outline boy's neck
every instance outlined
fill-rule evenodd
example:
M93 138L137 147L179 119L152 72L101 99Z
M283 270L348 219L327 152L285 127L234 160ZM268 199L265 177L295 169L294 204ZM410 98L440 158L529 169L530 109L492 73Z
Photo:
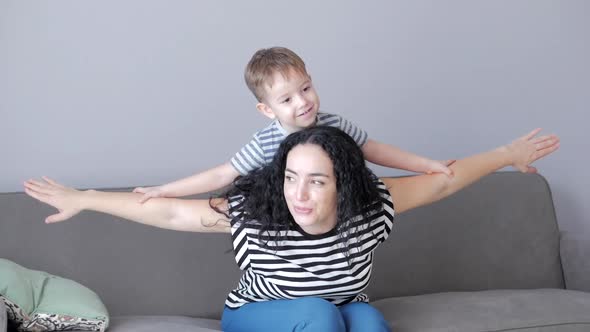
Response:
M283 126L278 119L276 120L275 120L282 131L287 135L291 134L292 133L300 131L307 128L313 127L317 125L318 119L316 115L316 118L313 124L308 127L303 128L299 127L295 128L290 128L290 129Z

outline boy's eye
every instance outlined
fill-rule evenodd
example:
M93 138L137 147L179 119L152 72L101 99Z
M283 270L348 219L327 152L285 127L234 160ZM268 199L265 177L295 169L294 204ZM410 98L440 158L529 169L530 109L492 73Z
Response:
M283 100L282 103L289 103L291 100L291 98L287 98Z
M312 87L308 86L306 87L305 88L304 86L303 91L306 92Z

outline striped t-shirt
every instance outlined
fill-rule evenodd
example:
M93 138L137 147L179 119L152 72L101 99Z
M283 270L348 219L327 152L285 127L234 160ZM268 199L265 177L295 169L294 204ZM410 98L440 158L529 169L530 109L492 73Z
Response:
M274 120L270 125L254 134L253 139L231 158L231 165L242 175L246 175L253 170L260 168L271 162L280 144L289 134L280 124L278 120ZM335 127L341 129L354 139L359 146L363 146L367 140L367 133L349 121L335 114L322 113L318 113L317 118L316 125L325 125Z
M244 272L236 288L229 293L225 303L228 308L237 308L248 303L281 299L292 299L304 297L319 297L338 305L354 302L368 302L368 296L362 293L368 284L372 270L373 254L378 245L386 240L392 228L394 215L394 207L389 191L382 182L378 180L378 184L381 200L368 208L369 214L367 218L357 217L352 220L350 232L348 258L341 250L343 241L334 231L318 235L307 234L297 225L288 230L282 231L286 233L284 239L278 243L269 242L265 248L258 237L259 227L251 222L247 223L240 223L242 213L239 207L244 201L244 196L232 197L229 201L230 206L238 209L231 213L231 231L236 263Z

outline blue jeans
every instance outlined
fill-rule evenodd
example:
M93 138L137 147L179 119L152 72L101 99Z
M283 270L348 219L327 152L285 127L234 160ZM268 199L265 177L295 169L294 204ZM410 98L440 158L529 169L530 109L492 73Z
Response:
M291 300L276 300L246 304L238 309L225 308L222 317L222 328L224 332L267 331L279 332L283 331L330 332L342 331L357 332L390 331L387 323L381 313L369 304L361 302L354 302L338 307L328 301L318 298L308 297Z

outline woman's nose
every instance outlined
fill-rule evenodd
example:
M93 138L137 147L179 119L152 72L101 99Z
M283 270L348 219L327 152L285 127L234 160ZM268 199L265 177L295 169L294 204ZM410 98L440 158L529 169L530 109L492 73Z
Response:
M309 196L308 194L308 190L306 184L299 184L297 187L296 197L298 201L303 201L307 200Z

